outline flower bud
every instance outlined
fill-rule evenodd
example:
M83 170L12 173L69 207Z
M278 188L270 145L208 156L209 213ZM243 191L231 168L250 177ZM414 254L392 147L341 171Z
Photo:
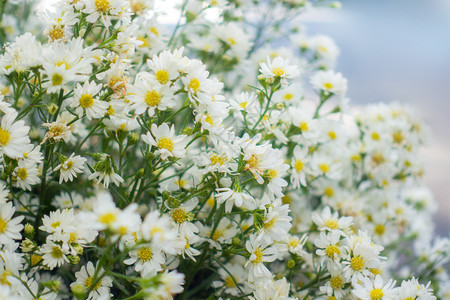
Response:
M68 261L73 265L75 265L79 263L80 262L80 258L79 256L75 256L69 255L66 257L70 260Z
M48 281L40 284L44 285L43 286L47 287L52 291L57 294L61 287L61 282L57 280L50 280L52 281Z
M51 104L48 104L46 108L50 115L54 115L58 110L58 105L54 103L49 103Z
M83 285L79 284L74 284L76 285L71 286L71 290L75 297L79 300L84 299L85 289Z
M283 103L279 102L280 103L276 103L274 106L274 109L280 111L284 110L285 107Z
M24 232L26 237L32 239L34 236L35 230L33 226L29 223L26 223L24 227Z
M287 268L291 269L295 267L296 264L294 260L292 259L290 259L287 263L287 265L286 263Z
M237 237L233 237L232 241L232 245L236 247L239 247L241 242L241 240Z

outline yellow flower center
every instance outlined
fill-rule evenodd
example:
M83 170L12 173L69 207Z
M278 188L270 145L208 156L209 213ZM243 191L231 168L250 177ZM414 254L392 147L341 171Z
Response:
M335 219L330 219L325 222L325 226L333 230L335 230L340 228L338 221Z
M93 106L94 102L94 100L91 94L84 94L80 97L79 102L81 107L85 109L90 107Z
M301 172L303 169L304 165L302 161L300 160L296 160L295 163L294 168L295 166L295 170L298 172Z
M301 121L299 127L300 128L302 132L306 132L309 131L309 127L307 122Z
M216 230L213 235L212 238L215 242L216 241L220 238L224 236L223 232L220 230Z
M376 153L372 155L372 160L375 164L379 164L383 163L384 159L383 155L380 153Z
M324 194L328 197L332 197L334 194L334 190L330 187L326 187L324 191Z
M333 131L329 131L331 132L328 132L328 137L329 135L330 139L335 140L337 138L337 134Z
M28 174L26 168L20 168L17 172L17 178L18 176L21 180L25 180L28 176Z
M272 218L272 219L267 222L264 223L264 228L267 229L271 229L277 222L277 218L275 217Z
M334 289L341 289L343 287L344 283L342 277L338 276L334 277L331 277L330 282L330 286Z
M267 170L266 176L267 176L269 180L271 180L277 177L277 171L272 169L268 169L270 170Z
M156 79L159 83L164 85L165 84L169 81L169 73L165 70L158 70L155 75Z
M292 93L288 93L284 95L284 99L289 101L290 100L293 98L293 94Z
M116 215L113 213L106 213L101 215L100 215L98 219L100 223L108 225L112 223L116 220Z
M73 166L73 161L68 161L68 162L62 165L62 169L64 170L68 170L72 168Z
M0 234L4 233L6 231L7 227L7 222L1 218L0 219Z
M11 286L11 282L8 280L8 276L13 275L12 272L6 270L4 271L3 271L0 277L0 282L2 285L6 285Z
M93 276L89 276L88 279L87 277L84 284L87 289L90 288L93 282ZM93 290L97 290L101 285L101 281L98 281L94 287L93 286Z
M230 43L229 44L233 46L236 45L236 40L234 38L230 37L226 40Z
M53 228L56 228L60 226L62 224L58 221L51 224L52 229Z
M37 264L42 260L42 256L34 254L32 254L31 259L31 265L33 266Z
M247 161L247 165L248 163L249 168L254 169L258 167L259 163L258 159L255 155L251 155L251 156Z
M109 0L95 0L95 5L97 10L103 13L108 12L110 8L110 4L111 5Z
M288 243L288 246L294 248L295 248L300 244L300 240L298 238L294 237L295 238L290 239Z
M257 248L254 252L255 256L256 256L253 262L254 264L262 262L263 254L263 250L262 252L261 248Z
M171 139L164 137L166 138L161 138L157 143L158 148L163 149L165 149L169 151L172 151L174 147L174 145Z
M319 169L324 173L328 173L330 171L330 167L327 163L323 163L319 165Z
M156 106L160 103L161 99L161 95L156 91L154 90L150 90L152 91L148 91L145 96L145 103L149 106Z
M9 143L10 137L10 133L7 131L1 128L0 129L0 144L1 146L5 146Z
M397 131L393 133L393 139L395 143L401 143L404 139L404 137L402 133L403 132Z
M236 287L236 285L233 279L229 276L225 279L225 286L230 288L235 287Z
M52 257L57 258L57 259L62 257L63 256L63 252L62 251L58 246L54 246L52 249L51 253Z
M374 289L370 292L370 296L372 300L378 300L382 299L383 295L383 291L380 289Z
M362 257L358 256L354 256L350 261L352 269L356 271L361 271L364 267L365 262L364 261Z
M336 245L329 245L325 248L325 252L328 257L333 258L337 255L340 255L341 252L339 247L335 244Z
M61 84L63 80L63 76L59 75L61 74L56 73L52 75L52 85L55 86L61 85Z
M277 77L281 77L281 76L285 75L285 71L281 68L280 67L276 67L272 69L272 73Z
M111 104L109 107L110 108L108 108L106 113L108 116L113 115L114 115L115 111L113 107L112 106Z
M172 216L173 220L178 223L183 223L186 219L186 213L184 209L182 208L178 208L174 210L173 209Z
M148 248L145 247L140 249L139 248L138 253L137 253L141 261L145 262L150 260L152 257L152 251Z
M373 132L371 135L372 139L378 141L380 139L380 135L376 132Z
M226 162L226 158L222 156L216 155L212 155L210 158L211 165L219 164L221 166Z
M333 84L329 83L325 83L324 82L323 87L328 90L333 88Z
M385 231L385 226L381 224L377 224L379 225L376 225L375 229L375 233L379 235L383 235Z
M157 28L153 26L150 28L150 30L154 35L159 36L159 32Z
M212 117L208 114L206 114L205 122L211 125L212 126L214 125L214 121Z
M195 92L193 93L197 93L200 87L200 83L198 79L194 78L192 78L189 83L188 88L190 91L191 89Z
M60 26L59 25L55 26L49 31L48 35L49 37L52 41L61 39L65 37L64 26Z

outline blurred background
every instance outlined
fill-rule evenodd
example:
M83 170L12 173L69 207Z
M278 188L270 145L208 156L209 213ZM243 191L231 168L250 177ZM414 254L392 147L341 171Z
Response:
M450 229L450 0L380 0L374 1L362 0L341 0L343 7L339 10L322 9L308 14L303 18L309 34L319 33L328 35L335 40L341 51L337 68L349 81L348 95L353 105L362 105L370 103L395 101L414 105L421 113L423 118L431 129L432 135L429 146L422 152L426 167L426 181L432 190L439 205L439 209L435 216L436 230L439 235L448 236Z

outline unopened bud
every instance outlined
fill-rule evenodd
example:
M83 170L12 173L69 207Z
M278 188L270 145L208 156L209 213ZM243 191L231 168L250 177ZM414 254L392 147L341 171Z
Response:
M241 240L237 237L233 237L232 241L232 245L236 247L239 247L241 242Z
M50 280L52 281L48 281L41 284L46 287L47 287L52 291L55 293L58 293L61 287L61 282L57 280Z
M68 255L67 258L68 256L69 262L73 265L75 265L79 263L80 262L80 258L81 257L77 256Z
M139 134L138 134L134 132L130 134L128 138L128 143L131 144L136 144L139 140Z
M24 232L26 237L32 239L34 236L35 230L33 226L29 223L26 223L24 227Z
M85 289L83 285L81 284L76 284L71 286L71 290L75 297L79 300L84 299Z
M51 103L47 105L47 109L50 115L54 115L58 110L58 105L54 103Z
M291 269L295 267L296 264L294 260L290 259L287 263L287 268Z
M78 244L74 245L73 244L73 249L76 251L77 255L82 255L84 250L82 246Z
M280 103L276 103L274 106L274 109L279 110L277 111L281 111L284 110L285 106L283 103L279 102Z

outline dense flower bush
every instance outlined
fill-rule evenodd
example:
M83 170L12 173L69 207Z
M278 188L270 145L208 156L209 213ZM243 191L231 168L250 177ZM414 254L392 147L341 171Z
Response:
M0 58L1 87L0 160L0 299L275 299L398 299L403 300L450 299L448 263L450 240L433 238L432 213L437 209L430 192L424 183L420 149L429 135L415 112L407 106L378 104L352 110L346 97L347 80L333 69L340 50L327 35L309 36L297 20L302 13L317 6L340 7L336 2L296 0L184 0L178 7L179 23L164 26L165 12L148 0L62 0L36 11L33 1L1 1L1 37L3 48Z

